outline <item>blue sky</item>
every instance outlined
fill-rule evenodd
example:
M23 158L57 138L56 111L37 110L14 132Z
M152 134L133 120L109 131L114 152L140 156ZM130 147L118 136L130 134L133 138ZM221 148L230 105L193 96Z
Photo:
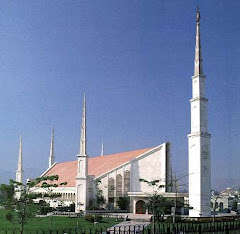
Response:
M200 1L186 0L182 1L174 0L133 1L126 0L116 1L96 0L88 1L82 0L66 1L52 0L30 1L6 0L0 2L0 104L1 112L0 151L1 159L0 170L15 171L17 164L19 136L23 137L24 168L31 168L37 172L42 171L47 167L50 144L51 124L55 124L55 153L58 162L74 160L79 149L79 143L83 93L86 92L87 102L88 152L90 156L100 155L102 141L104 141L106 154L154 146L169 140L172 145L172 158L174 167L179 173L187 173L188 167L187 144L187 136L190 132L190 116L191 78L193 71L195 32L196 6L200 4L201 16L201 34L204 72L207 77L207 96L209 100L209 131L212 135L212 170L213 184L218 178L240 179L240 133L240 49L239 45L240 37L239 15L240 1L206 0Z

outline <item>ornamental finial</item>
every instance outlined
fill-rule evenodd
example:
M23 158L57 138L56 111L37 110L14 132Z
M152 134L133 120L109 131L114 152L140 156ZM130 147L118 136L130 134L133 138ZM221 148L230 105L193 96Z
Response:
M197 23L201 22L200 21L200 10L198 5L197 7Z

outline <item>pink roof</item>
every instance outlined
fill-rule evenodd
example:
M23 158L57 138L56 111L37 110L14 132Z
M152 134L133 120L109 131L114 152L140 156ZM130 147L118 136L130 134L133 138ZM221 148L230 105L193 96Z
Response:
M132 151L113 154L109 155L99 156L91 158L88 159L88 174L97 177L131 160L152 149L153 148L147 148L145 149L141 149ZM73 161L60 163L57 163L48 171L44 174L44 176L51 175L58 175L59 177L59 183L63 182L67 182L67 185L64 187L75 187L76 181L75 183L75 179L77 175L77 160Z

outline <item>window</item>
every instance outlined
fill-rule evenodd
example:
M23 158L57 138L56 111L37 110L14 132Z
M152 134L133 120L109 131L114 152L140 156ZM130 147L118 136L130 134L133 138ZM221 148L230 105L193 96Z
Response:
M108 196L109 198L113 198L114 196L114 184L115 182L113 178L110 178L108 182Z
M130 172L129 171L125 171L124 174L124 195L128 195L127 194L130 190Z
M116 195L117 197L121 197L122 195L122 175L118 174L116 177Z

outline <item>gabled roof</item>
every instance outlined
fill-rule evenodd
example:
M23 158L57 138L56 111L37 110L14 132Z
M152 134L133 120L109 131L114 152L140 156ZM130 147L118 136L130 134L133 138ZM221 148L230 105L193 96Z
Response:
M154 148L145 148L147 149L142 149L131 151L119 153L108 155L94 157L92 158L88 158L88 175L93 175L97 177L104 174L121 165L143 154L148 151L149 151ZM67 185L64 187L75 187L76 182L75 179L77 175L77 160L73 161L65 162L61 163L57 163L54 165L41 176L54 175L58 175L59 177L59 182L67 182Z

